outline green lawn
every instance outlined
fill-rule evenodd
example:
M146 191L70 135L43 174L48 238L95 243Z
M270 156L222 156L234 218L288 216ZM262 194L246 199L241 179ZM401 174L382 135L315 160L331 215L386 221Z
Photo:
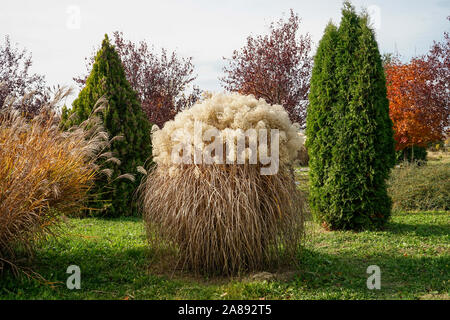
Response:
M160 261L151 265L143 224L138 218L126 218L111 220L90 218L69 220L62 237L49 239L40 246L33 262L33 269L47 281L38 278L30 279L24 276L16 278L7 272L0 276L0 299L261 299L429 299L449 299L450 251L450 212L420 212L416 213L395 214L384 232L326 232L313 224L309 223L310 235L302 254L300 270L284 270L276 274L251 274L233 278L208 278L176 272L172 275L171 262ZM81 266L81 290L66 289L67 267L73 264ZM366 270L369 265L378 265L381 269L381 290L368 290L366 286L367 275Z

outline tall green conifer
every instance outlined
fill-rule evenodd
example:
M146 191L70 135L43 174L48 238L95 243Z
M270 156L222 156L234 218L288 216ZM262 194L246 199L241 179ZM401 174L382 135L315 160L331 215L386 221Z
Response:
M92 112L95 105L100 98L105 97L107 101L107 106L101 115L104 126L110 137L122 136L122 139L115 139L111 144L110 150L121 163L108 162L101 165L113 170L113 176L109 179L105 176L99 178L93 192L96 196L98 205L106 205L105 214L110 216L129 215L136 213L135 192L139 182L140 175L137 171L137 166L143 166L145 162L151 155L150 125L143 112L136 93L132 89L126 78L120 58L106 35L101 48L97 54L90 74L84 87L74 102L71 110L63 110L62 120L65 128L80 123L88 118ZM135 180L116 178L125 174L134 175Z
M345 1L339 28L329 24L326 29L316 54L311 83L310 102L307 120L307 141L310 158L310 200L313 213L316 219L329 229L353 229L357 230L382 227L389 217L391 209L391 201L387 194L386 180L395 161L394 143L392 127L392 122L389 117L389 104L386 94L386 84L380 55L374 33L370 27L367 14L358 15L350 3Z

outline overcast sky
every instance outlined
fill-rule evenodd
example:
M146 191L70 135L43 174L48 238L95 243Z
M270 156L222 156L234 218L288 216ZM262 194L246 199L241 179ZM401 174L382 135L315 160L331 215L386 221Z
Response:
M158 48L164 47L170 50L176 50L180 56L193 56L198 77L196 83L202 89L215 91L222 90L217 77L222 76L223 57L229 57L234 49L242 47L248 35L265 33L270 22L287 15L291 7L302 18L301 31L310 33L314 43L314 52L326 24L330 19L339 24L342 0L220 0L165 1L111 0L13 0L3 0L0 15L0 42L4 41L5 35L9 35L13 43L26 48L33 53L33 71L45 75L49 84L74 85L72 77L85 73L84 57L90 56L94 48L99 46L105 33L111 34L116 30L124 32L125 38L135 41L144 40ZM353 0L357 9L368 8L372 14L381 53L397 51L406 59L426 52L434 41L443 39L443 32L450 29L446 16L450 15L450 0L367 0Z

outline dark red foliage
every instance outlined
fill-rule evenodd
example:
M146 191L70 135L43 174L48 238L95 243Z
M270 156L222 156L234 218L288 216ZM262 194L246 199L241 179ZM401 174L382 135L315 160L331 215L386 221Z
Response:
M160 128L167 121L173 119L177 112L185 108L189 107L199 99L201 93L198 87L192 86L192 90L187 93L187 89L195 79L194 68L191 57L187 58L179 58L175 52L170 54L163 48L160 55L156 54L153 47L150 48L146 42L142 41L136 44L123 38L123 33L119 32L114 32L114 45L122 61L127 78L131 85L138 95L143 109L152 124L157 124ZM85 84L87 76L73 78L82 88ZM92 67L94 57L89 58L91 59L86 59L88 72Z
M304 128L313 60L310 55L311 47L311 39L308 33L297 36L301 19L291 9L288 21L281 19L276 23L270 24L270 31L268 35L248 36L246 45L242 49L234 51L231 59L227 59L228 65L224 68L225 76L221 80L225 89L230 91L234 91L244 94L252 94L258 98L263 98L269 103L283 105L289 114L292 121L297 122Z
M0 44L0 110L4 105L5 101L9 98L16 99L14 106L28 116L33 116L39 112L43 104L49 100L49 90L45 83L44 76L36 74L30 74L30 68L32 65L32 59L25 49L21 50L11 45L10 38L6 35L4 45ZM24 102L23 98L29 93L28 99Z
M444 32L444 40L441 42L435 42L427 55L421 59L425 61L425 63L427 68L432 76L430 84L431 88L431 98L435 104L439 105L440 112L445 113L443 127L446 127L447 131L449 130L450 122L450 36L449 32ZM450 15L446 18L450 23Z

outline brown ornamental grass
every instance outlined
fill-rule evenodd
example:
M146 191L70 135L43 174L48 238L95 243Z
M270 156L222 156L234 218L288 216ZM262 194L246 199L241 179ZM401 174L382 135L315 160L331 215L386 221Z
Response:
M297 127L292 125L282 106L270 106L263 100L258 100L253 97L233 94L214 96L177 115L175 119L153 134L154 157L156 165L148 174L141 185L140 192L149 241L155 255L175 253L177 263L173 265L176 269L189 270L199 273L228 275L243 272L268 270L297 262L304 229L304 200L295 183L292 171L292 159L296 156L302 140L297 140ZM189 129L195 121L203 121L206 127L215 127L226 133L230 129L261 127L280 129L284 140L280 142L281 161L278 173L273 175L261 175L261 164L174 164L170 163L170 147L175 143L171 138L171 134L176 128Z
M44 107L39 115L31 119L26 118L14 109L14 101L9 100L0 113L0 270L7 264L13 265L19 251L30 257L33 245L37 240L55 232L55 227L64 215L76 214L82 210L88 197L88 192L92 186L98 171L95 161L102 151L108 144L108 136L103 131L98 119L94 116L84 123L65 132L58 128L59 117L54 108L69 92L59 90L53 101Z

